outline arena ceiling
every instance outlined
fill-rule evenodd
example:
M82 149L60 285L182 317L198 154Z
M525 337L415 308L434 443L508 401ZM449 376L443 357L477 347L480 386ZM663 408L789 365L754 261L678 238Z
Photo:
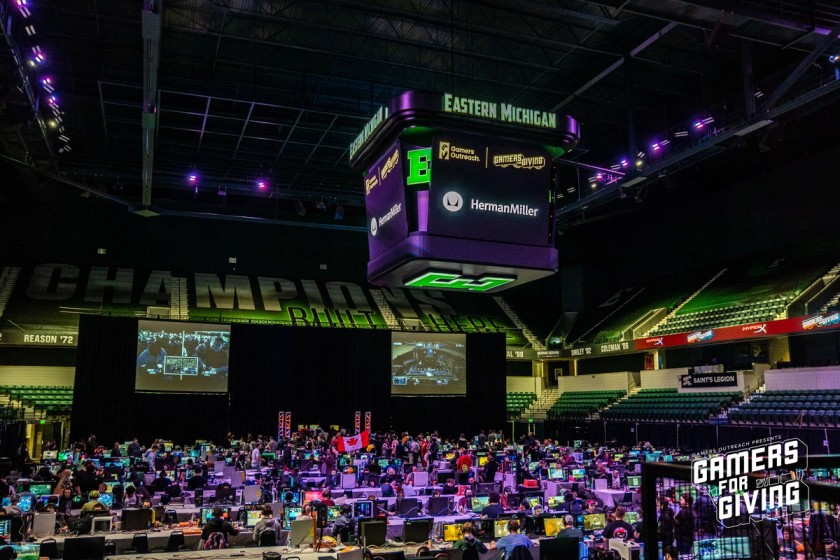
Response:
M587 211L623 197L643 198L649 185L745 143L766 150L787 123L815 113L821 123L835 113L840 83L829 55L840 53L840 4L826 0L572 0L513 2L506 0L340 0L319 2L303 0L3 0L1 149L4 160L121 204L134 211L363 229L362 179L348 164L348 145L379 106L405 89L444 92L570 114L581 123L582 141L568 159L585 167L564 166L560 223L567 226L585 218ZM640 170L631 165L624 183L590 185L591 166L608 168L645 153ZM672 141L659 155L651 151L652 141ZM38 47L45 59L33 68L29 63ZM62 118L56 127L49 97ZM41 82L49 75L52 92ZM693 124L706 118L701 132Z

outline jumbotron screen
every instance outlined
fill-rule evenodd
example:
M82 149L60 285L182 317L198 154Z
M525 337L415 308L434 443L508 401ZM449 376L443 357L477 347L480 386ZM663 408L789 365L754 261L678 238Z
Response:
M230 341L230 326L166 321L140 320L138 326L135 392L176 392L225 393L228 389L228 365Z
M465 396L467 391L466 376L466 335L405 332L392 332L391 396Z

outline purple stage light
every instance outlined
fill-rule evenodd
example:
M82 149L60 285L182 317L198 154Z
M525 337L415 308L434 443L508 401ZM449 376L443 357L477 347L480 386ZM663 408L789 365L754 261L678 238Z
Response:
M187 179L189 183L194 185L198 183L198 179L199 179L198 175L195 173L190 173L187 178Z
M627 168L629 165L629 163L627 159L622 159L620 162L621 167L623 168Z
M268 185L267 181L263 179L259 179L257 182L257 186L260 190L264 190L267 189Z

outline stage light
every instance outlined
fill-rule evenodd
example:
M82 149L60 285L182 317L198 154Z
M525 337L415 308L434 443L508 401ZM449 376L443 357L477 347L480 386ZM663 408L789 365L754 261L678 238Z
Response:
M629 167L629 162L626 158L622 158L619 163L620 163L621 168L623 168L625 169Z
M30 66L35 67L42 65L46 60L46 56L39 46L35 46L31 48L33 55L29 62Z
M258 179L256 183L257 187L261 190L266 190L268 187L268 181L264 179Z
M15 3L19 11L23 18L27 18L31 16L31 13L27 6L28 2L27 0L15 0Z
M836 64L840 63L840 54L833 54L828 57L829 62L832 64Z
M51 77L48 76L41 79L41 84L45 91L49 93L53 93L54 89L53 82Z
M327 206L323 198L315 205L316 209L317 209L321 211L325 211L327 207Z
M343 220L344 217L345 207L343 204L338 204L336 207L334 218L336 220Z
M659 152L661 149L660 143L656 142L651 145L651 151L655 153Z
M60 140L66 143L69 143L70 139L70 138L63 134L58 137L59 139Z
M644 165L644 159L640 157L638 158L637 158L635 162L635 166L637 169L641 169Z
M47 121L48 126L51 128L56 128L58 125L58 121L57 123L56 119L51 119Z
M35 30L34 25L29 25L24 28L24 29L28 36L31 37L37 34Z
M187 175L187 182L191 185L197 185L199 181L199 176L196 172L192 172Z
M47 98L47 103L52 107L57 107L58 105L58 100L56 96L52 95Z

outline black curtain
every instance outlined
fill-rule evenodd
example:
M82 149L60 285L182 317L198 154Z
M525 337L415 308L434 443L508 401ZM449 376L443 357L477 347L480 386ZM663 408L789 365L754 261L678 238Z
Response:
M134 393L137 346L137 319L85 316L80 320L71 432L72 440L86 439L92 433L104 444L136 437L147 443L158 437L182 443L204 438L219 442L229 429L236 435L277 433L277 412L292 411L292 424L352 427L354 411L371 411L373 431L389 429L414 433L437 430L444 435L474 434L483 429L503 429L505 420L505 339L503 334L467 334L467 397L390 397L390 331L312 328L233 324L231 330L229 394L194 394Z
M389 429L414 433L437 430L446 435L474 434L483 429L503 429L505 420L505 340L502 334L467 334L467 397L390 397L390 331L308 328L244 325L232 325L231 372L237 372L238 381L231 385L231 424L236 435L251 433L276 434L278 411L291 411L293 427L318 423L325 428L331 425L352 428L355 411L372 412L372 427L374 431Z
M228 395L138 393L134 391L137 350L137 319L92 316L81 316L80 321L70 440L86 439L90 434L96 435L99 442L107 445L137 437L148 446L154 438L163 438L178 442L191 442L197 439L211 439L218 442L228 429Z

